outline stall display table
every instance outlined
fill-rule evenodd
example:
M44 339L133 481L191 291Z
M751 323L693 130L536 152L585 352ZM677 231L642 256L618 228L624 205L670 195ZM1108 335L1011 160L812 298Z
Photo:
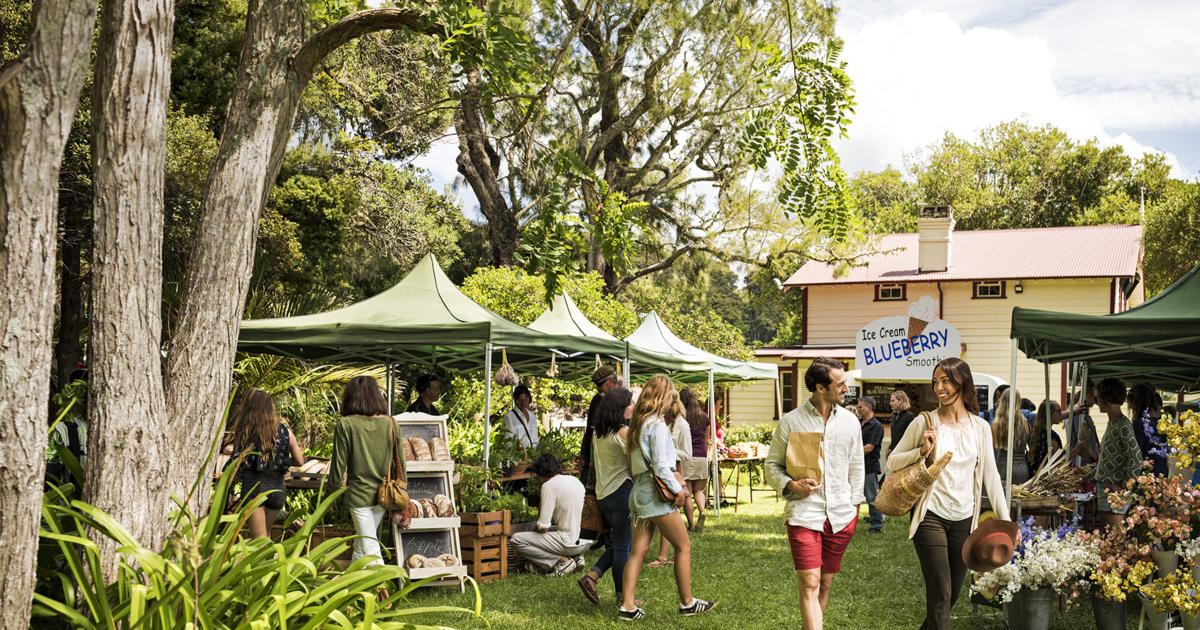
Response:
M734 468L734 483L735 489L732 504L736 515L738 507L738 498L740 494L740 485L743 468L746 469L748 492L750 496L750 502L753 502L755 492L763 493L764 492L774 493L778 501L778 494L772 489L755 488L752 479L753 467L759 466L761 478L765 480L765 455L732 458L723 456L718 458L719 467ZM725 476L720 484L720 491L719 496L720 500L725 500L729 495L725 494L729 478ZM712 484L717 485L717 480L711 480Z

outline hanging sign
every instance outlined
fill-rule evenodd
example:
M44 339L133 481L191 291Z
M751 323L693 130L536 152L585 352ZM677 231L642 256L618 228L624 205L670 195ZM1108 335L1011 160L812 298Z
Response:
M860 329L856 336L856 367L861 369L862 379L873 380L888 379L929 380L936 364L943 359L961 355L961 333L947 322L936 317L938 303L930 296L924 296L909 306L909 314L880 318Z

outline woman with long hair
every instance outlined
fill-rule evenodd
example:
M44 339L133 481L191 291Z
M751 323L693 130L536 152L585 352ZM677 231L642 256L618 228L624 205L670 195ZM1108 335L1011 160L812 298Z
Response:
M689 616L711 610L716 604L693 597L691 589L691 546L684 523L678 512L690 494L676 479L672 470L676 457L672 438L664 419L674 405L674 387L667 377L657 374L646 383L632 413L626 449L631 472L634 481L629 501L630 512L634 520L631 551L623 577L624 596L618 616L625 621L643 618L646 614L635 602L635 592L641 565L648 551L653 530L657 529L676 549L674 574L680 601L680 615ZM655 488L655 476L676 496L671 504L660 500Z
M680 391L679 398L685 409L687 422L691 430L691 459L683 464L683 475L692 496L687 502L688 521L692 523L691 512L693 503L698 514L693 531L699 532L703 530L706 518L706 498L705 493L710 475L708 453L712 428L709 417L696 393L688 387Z
M993 451L992 430L980 416L970 366L960 359L951 357L938 362L933 372L932 385L940 406L935 412L922 414L914 420L888 459L889 469L898 471L924 458L929 462L951 452L950 461L931 487L917 502L912 513L909 538L913 540L925 583L926 614L922 630L943 630L949 628L950 609L958 597L967 570L962 554L963 544L977 525L985 488L996 515L1003 520L1011 520ZM1014 545L1021 541L1018 532Z
M253 537L268 537L270 528L285 502L286 492L284 477L290 464L303 465L305 459L294 435L277 415L272 397L262 390L252 388L247 392L227 429L224 442L232 448L234 456L245 454L237 473L241 480L244 500L248 501L261 494L267 495L265 501L254 510L247 523Z
M683 474L684 468L692 462L692 440L691 429L686 417L686 409L682 403L680 395L677 391L674 395L670 412L666 414L665 421L671 433L676 455L676 463L675 470ZM669 558L669 543L665 537L660 536L659 552L655 560L647 564L648 567L658 567L667 566L673 562ZM693 529L692 509L693 497L689 495L684 501L683 511L689 532Z
M1029 450L1029 460L1030 470L1035 473L1048 456L1063 448L1063 444L1059 435L1051 429L1052 442L1047 447L1047 426L1052 427L1060 421L1062 416L1061 408L1058 402L1053 400L1045 400L1039 405L1035 422L1033 426Z
M1122 412L1122 404L1126 401L1127 391L1125 384L1116 378L1105 378L1096 385L1095 394L1100 411L1108 416L1108 424L1099 449L1099 458L1090 476L1096 484L1097 510L1100 521L1107 527L1119 525L1130 506L1116 507L1109 502L1109 495L1124 488L1127 482L1141 472L1143 461L1132 423Z
M387 404L375 378L367 376L357 376L347 383L343 395L341 409L342 418L335 427L331 460L325 482L335 488L341 486L344 474L346 490L340 500L348 507L358 535L353 544L352 561L368 555L378 557L369 564L382 564L382 554L377 535L379 526L386 512L378 503L378 492L383 479L389 474L393 455L394 437L399 437L399 430L387 412Z
M992 423L992 436L997 452L996 456L999 473L1004 484L1011 482L1007 473L1010 409L1015 398L1017 407L1013 419L1013 430L1012 441L1013 447L1011 484L1017 485L1029 480L1031 476L1030 466L1028 456L1029 427L1023 411L1019 407L1021 399L1020 394L1014 387L1010 387L1001 396L996 408L996 413Z
M1131 420L1143 461L1149 459L1152 464L1152 472L1157 475L1167 475L1169 470L1166 455L1162 453L1152 452L1156 447L1166 443L1156 426L1162 414L1162 398L1150 384L1140 383L1131 387L1128 392L1128 406L1131 413Z
M633 484L629 471L626 455L626 440L628 433L628 423L633 411L632 392L624 387L616 386L604 393L592 418L593 438L591 448L591 466L595 476L595 490L599 509L612 529L605 550L592 567L578 582L585 596L594 603L600 603L596 587L599 579L611 568L616 597L620 602L623 597L623 575L631 544L631 522L629 510L629 497Z
M891 438L888 453L892 452L899 443L915 416L911 409L910 399L904 390L895 390L890 397L890 405L893 412L890 423Z

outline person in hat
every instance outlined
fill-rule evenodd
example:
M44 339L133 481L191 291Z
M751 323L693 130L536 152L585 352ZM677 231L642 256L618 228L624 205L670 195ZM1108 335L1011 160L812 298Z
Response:
M939 361L933 372L932 385L939 402L938 410L916 417L888 459L889 470L899 471L923 459L930 461L951 453L950 461L913 508L909 537L913 540L925 583L926 609L922 630L944 630L950 628L950 611L960 592L967 568L963 552L966 541L977 525L985 487L994 510L1001 520L1011 521L995 458L991 427L980 415L972 374L967 363L955 356Z
M586 486L594 487L593 471L591 470L592 454L592 445L595 428L595 420L603 395L618 384L619 380L614 369L608 366L601 366L595 370L592 376L592 381L597 390L590 403L586 421L586 426L581 445L581 449L576 461L577 467L580 472L580 478Z

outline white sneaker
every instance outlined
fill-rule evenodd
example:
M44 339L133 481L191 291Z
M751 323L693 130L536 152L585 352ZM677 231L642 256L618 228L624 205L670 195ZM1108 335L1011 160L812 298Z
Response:
M566 575L572 572L577 568L577 564L574 558L569 558L555 564L553 568L553 573L557 576L561 576Z

